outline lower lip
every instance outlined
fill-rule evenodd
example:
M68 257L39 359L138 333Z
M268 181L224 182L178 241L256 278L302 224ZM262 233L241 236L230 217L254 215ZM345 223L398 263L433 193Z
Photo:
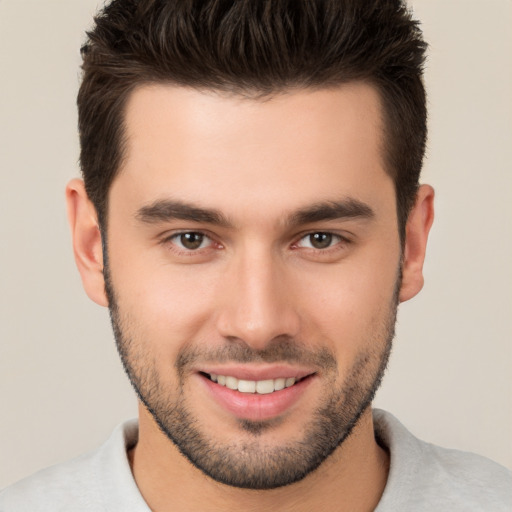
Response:
M215 401L232 414L241 419L256 421L261 421L273 419L283 414L292 408L299 400L306 390L313 382L314 376L307 377L290 387L269 394L243 393L218 384L204 376L200 375L201 380L203 381L208 391Z

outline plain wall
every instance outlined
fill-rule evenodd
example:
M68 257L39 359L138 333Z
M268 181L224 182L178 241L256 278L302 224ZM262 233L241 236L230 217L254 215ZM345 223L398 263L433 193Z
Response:
M512 468L512 209L510 200L512 189L512 31L512 3L508 0L414 0L412 4L431 46L426 72L430 114L430 136L423 180L437 188L437 213L425 269L426 283L421 295L400 307L397 337L390 367L375 404L392 412L419 437L441 445L478 452ZM79 79L79 48L98 0L0 0L0 344L0 488L44 466L62 461L99 445L124 418L136 415L136 402L115 351L107 311L87 300L74 265L65 214L64 189L67 180L79 174L75 100Z

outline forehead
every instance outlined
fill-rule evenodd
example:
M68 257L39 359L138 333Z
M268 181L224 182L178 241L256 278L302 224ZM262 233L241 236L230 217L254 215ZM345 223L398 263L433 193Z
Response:
M387 191L394 188L383 166L381 106L378 93L371 85L352 83L337 88L318 90L295 90L264 99L255 99L166 85L147 85L135 90L127 102L125 122L126 148L124 163L112 187L113 191L138 204L171 196L178 199L216 207L223 203L225 209L267 205L271 209L293 209L305 203L346 196L367 201L379 195L379 183L384 184Z

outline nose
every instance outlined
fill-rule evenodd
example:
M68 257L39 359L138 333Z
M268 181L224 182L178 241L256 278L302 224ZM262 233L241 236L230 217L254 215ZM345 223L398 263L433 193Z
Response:
M290 287L291 279L285 268L285 263L277 257L257 251L237 258L231 264L222 281L222 299L217 303L222 306L218 316L218 328L220 335L227 339L239 339L255 350L261 350L268 346L275 339L283 336L288 338L297 336L299 328L299 316L295 308L295 298Z

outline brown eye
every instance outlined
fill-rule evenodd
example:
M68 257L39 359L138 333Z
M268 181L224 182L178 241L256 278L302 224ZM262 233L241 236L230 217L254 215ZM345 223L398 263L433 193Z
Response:
M315 233L308 235L309 239L309 242L313 248L318 249L325 249L331 246L333 241L333 235L329 233L325 233L319 232L320 233Z
M306 235L301 238L297 244L297 247L308 249L322 250L329 249L333 247L347 241L339 235L328 232L314 232Z
M204 247L204 244L207 243L208 239L205 235L195 232L189 232L176 235L175 239L177 244L183 248L189 250L196 250Z

